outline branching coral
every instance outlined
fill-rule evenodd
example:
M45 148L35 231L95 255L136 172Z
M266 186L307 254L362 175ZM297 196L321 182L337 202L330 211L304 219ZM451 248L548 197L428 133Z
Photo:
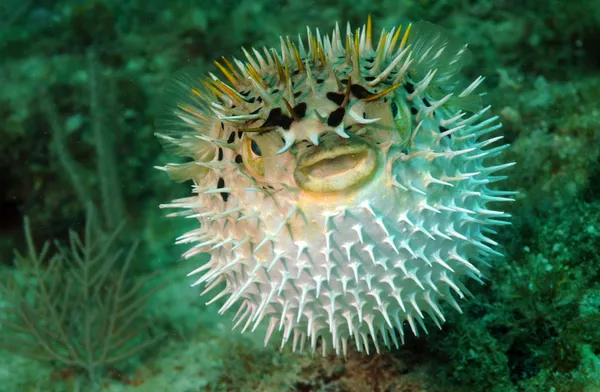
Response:
M133 245L125 255L121 250L114 251L114 245L120 229L107 236L102 234L95 225L95 220L89 215L83 239L73 231L69 232L69 247L58 246L58 251L50 256L50 244L45 242L39 253L34 244L28 219L24 219L27 254L16 253L16 262L18 270L9 281L0 287L2 296L7 302L0 315L0 349L35 359L57 362L72 369L86 373L92 381L97 381L107 367L115 365L139 353L156 342L160 336L148 336L148 323L144 321L142 316L147 298L154 293L156 289L141 291L148 278L131 285L126 276L137 246Z

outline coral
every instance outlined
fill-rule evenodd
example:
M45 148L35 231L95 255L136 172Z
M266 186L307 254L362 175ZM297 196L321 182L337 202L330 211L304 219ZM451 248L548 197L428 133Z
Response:
M294 390L301 392L319 392L323 391L342 392L385 391L390 392L425 392L436 390L427 386L429 382L433 382L417 364L418 360L412 356L408 352L392 354L387 353L381 356L365 357L354 351L344 360L331 356L309 360L302 358L298 359L305 362L298 369L297 380L293 383Z
M138 280L135 284L129 281L127 274L137 246L133 245L125 255L114 247L119 229L106 236L99 230L91 212L87 221L84 238L71 231L68 247L59 246L58 251L51 255L50 244L46 242L38 253L31 234L29 220L25 219L26 254L16 253L16 269L2 285L2 298L5 302L0 317L0 349L19 355L43 361L55 362L76 372L82 372L95 384L108 373L110 367L120 364L155 344L161 337L148 334L151 323L144 320L143 314L147 298L156 292L157 287L143 291L144 285L150 278Z
M556 210L552 216L530 222L532 232L512 251L510 267L502 265L498 270L506 279L503 284L494 283L499 309L505 311L488 319L490 329L502 334L507 343L513 381L525 386L551 374L558 379L569 380L581 371L584 350L587 345L600 350L600 340L595 327L600 321L599 315L591 311L588 304L593 303L595 283L600 275L600 269L597 251L598 235L596 222L600 221L599 202L587 203L580 201L572 205Z
M480 390L501 392L511 390L510 374L506 343L492 336L481 321L477 322L461 320L452 325L444 336L433 337L435 343L430 345L437 359L450 365L441 367L442 371L439 375L439 381L443 389L447 388L454 391L467 391L474 387L481 388Z
M596 327L599 323L598 288L597 280L600 275L600 267L597 251L598 235L596 222L600 221L600 202L588 203L580 200L570 206L554 210L551 216L531 216L527 222L518 221L501 235L507 246L507 263L492 263L494 268L487 273L500 278L491 279L486 287L470 287L475 298L463 307L464 313L461 317L450 315L445 331L433 331L425 342L431 354L426 357L434 363L437 385L443 390L519 390L536 391L551 387L566 391L594 390L593 383L600 343Z
M587 194L588 188L596 186L593 175L598 172L598 160L600 156L600 134L596 131L600 126L600 112L597 108L597 102L599 98L600 78L594 77L566 82L549 83L544 77L538 77L531 82L533 87L522 92L508 86L495 94L509 95L513 103L503 109L503 113L511 112L512 121L507 121L507 132L513 140L508 155L528 169L514 173L507 181L521 191L520 199L525 204L523 210L530 210L538 213L568 206L577 198L592 196Z
M65 140L66 136L54 103L48 93L42 96L42 109L48 120L53 137L54 148L63 169L68 177L77 197L82 205L100 204L98 208L102 213L101 225L108 230L114 230L125 218L125 209L115 152L115 143L114 130L110 130L113 125L106 122L110 117L102 103L107 101L101 97L102 78L98 75L98 59L95 49L91 48L87 53L89 81L91 124L96 155L97 176L99 184L100 198L99 202L92 196L93 192L87 188L85 182L82 178L82 169L79 164L68 150Z

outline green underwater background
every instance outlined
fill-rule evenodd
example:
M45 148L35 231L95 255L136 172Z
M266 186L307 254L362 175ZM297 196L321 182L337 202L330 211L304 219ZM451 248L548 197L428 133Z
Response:
M251 0L104 0L0 0L0 392L88 391L191 392L201 391L394 392L538 392L600 392L600 5L597 0ZM242 55L241 47L279 46L279 36L305 34L306 26L330 32L337 22L359 27L371 13L375 31L423 19L440 25L469 46L473 59L463 76L472 81L481 74L487 78L478 91L486 91L485 102L492 105L491 115L500 115L505 139L511 144L502 160L516 162L501 187L520 191L514 203L502 205L514 224L501 228L498 237L505 257L495 261L484 285L467 282L475 297L462 303L463 315L449 308L443 329L430 328L428 336L412 337L401 348L370 356L352 352L347 359L280 350L274 341L263 347L263 332L241 334L231 330L231 315L217 316L218 304L207 306L188 274L208 256L181 259L185 247L173 244L178 235L198 225L190 220L167 219L157 205L189 194L190 183L177 184L153 167L170 161L153 132L163 99L162 90L180 68L193 65L206 72L215 72L214 59Z

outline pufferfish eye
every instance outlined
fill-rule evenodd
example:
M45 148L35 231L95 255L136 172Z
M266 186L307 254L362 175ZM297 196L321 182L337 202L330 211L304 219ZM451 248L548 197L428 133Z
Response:
M255 155L260 156L262 155L260 148L259 148L257 143L253 140L252 139L250 144L251 150Z
M264 164L261 151L256 141L250 138L246 138L243 144L242 151L243 161L245 166L252 176L260 178L264 177Z

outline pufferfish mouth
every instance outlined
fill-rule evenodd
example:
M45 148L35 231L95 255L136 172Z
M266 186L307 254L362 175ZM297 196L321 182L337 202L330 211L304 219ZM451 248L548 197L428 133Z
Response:
M375 149L359 139L339 139L335 141L330 141L313 147L299 159L294 175L296 181L299 187L309 192L328 193L352 189L362 184L371 178L377 167L377 153Z

